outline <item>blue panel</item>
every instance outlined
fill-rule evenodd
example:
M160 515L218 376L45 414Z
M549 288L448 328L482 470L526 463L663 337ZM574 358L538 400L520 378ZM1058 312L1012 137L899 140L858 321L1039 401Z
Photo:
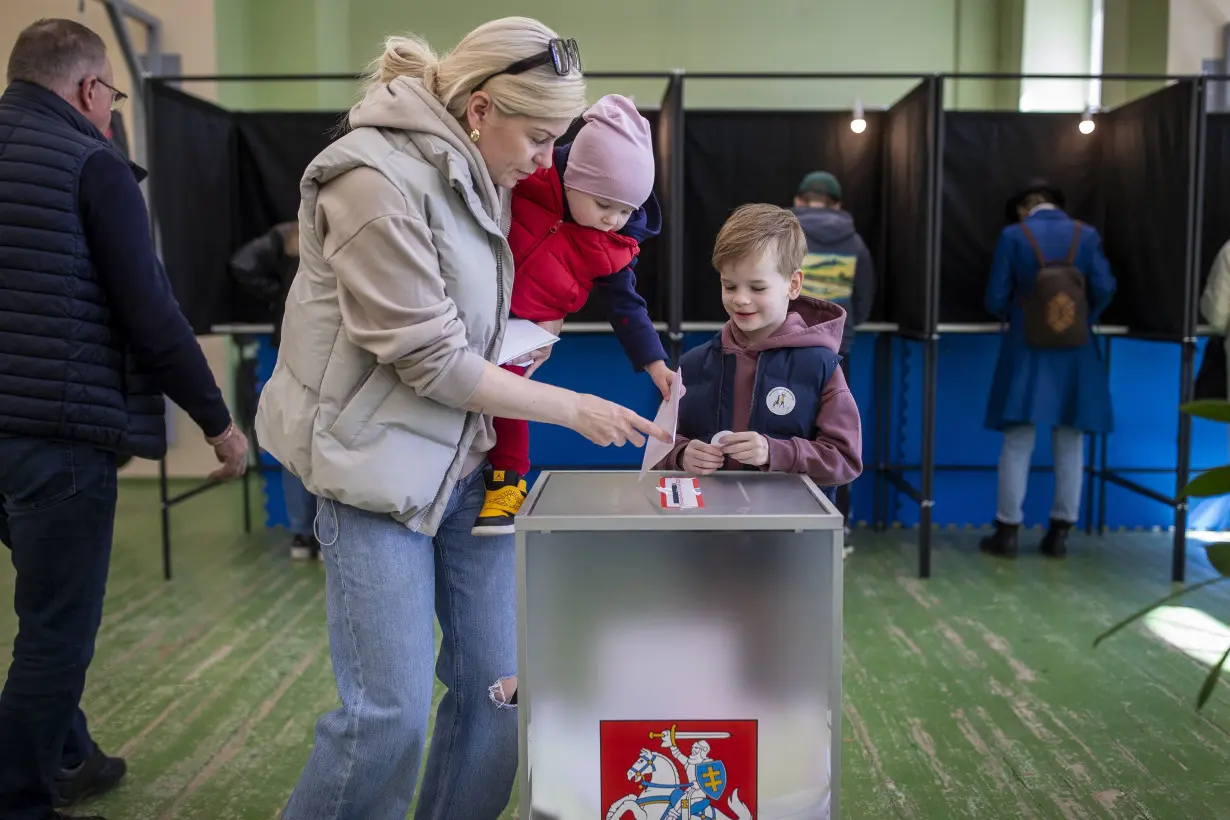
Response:
M994 516L996 496L995 473L1001 436L982 427L987 394L999 341L995 335L950 335L940 340L936 421L935 455L938 465L984 465L990 470L936 473L934 521L940 525L986 525ZM1175 493L1173 474L1129 472L1124 468L1173 468L1176 461L1180 352L1178 345L1118 339L1113 342L1111 382L1116 430L1109 438L1109 465L1129 478L1168 495ZM568 334L535 378L578 391L592 393L621 403L651 419L660 399L647 375L634 372L611 334ZM921 460L921 408L922 344L895 338L892 347L892 413L890 427L890 462L917 466ZM533 465L572 468L639 465L642 451L631 446L600 448L572 431L550 425L532 424L531 453ZM874 335L860 334L851 358L851 388L862 413L865 474L852 488L853 519L870 522L873 508L874 428ZM1107 523L1111 528L1166 527L1173 525L1173 510L1126 490L1107 485ZM1193 426L1192 461L1195 469L1215 466L1230 461L1230 435L1225 426L1197 420ZM1043 470L1032 475L1025 506L1026 525L1044 524L1049 516L1053 478ZM1212 528L1230 524L1230 503L1216 501L1198 504L1192 524ZM270 526L286 524L280 481L275 473L266 476L267 522ZM918 522L918 508L911 499L890 491L890 518L910 527ZM277 358L265 338L259 351L258 374L262 386ZM1049 435L1039 432L1034 464L1049 468L1051 460ZM685 350L707 340L711 334L688 334ZM905 478L918 487L920 474L908 471ZM265 464L277 464L267 453L260 454Z

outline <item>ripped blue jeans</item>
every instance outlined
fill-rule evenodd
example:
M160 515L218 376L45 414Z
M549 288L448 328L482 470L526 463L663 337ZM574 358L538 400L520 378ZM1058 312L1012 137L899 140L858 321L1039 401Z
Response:
M485 496L481 468L458 483L435 539L411 531L391 518L326 500L319 503L315 529L325 559L328 628L334 672L342 705L318 720L314 749L282 816L287 820L402 820L409 809L427 736L434 680L437 676L448 689L438 709L415 819L495 820L507 805L517 769L517 717L506 703L517 670L514 536L474 537L470 533ZM438 617L443 637L438 659L435 653L433 615Z

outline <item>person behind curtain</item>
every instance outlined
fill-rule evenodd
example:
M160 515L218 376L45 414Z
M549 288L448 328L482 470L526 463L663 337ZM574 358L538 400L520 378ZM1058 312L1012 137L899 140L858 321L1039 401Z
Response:
M281 223L242 246L231 258L229 266L232 277L238 286L254 298L266 303L273 316L272 347L276 350L280 346L282 320L284 315L286 298L298 268L299 260L299 227L296 221ZM292 560L308 560L314 557L320 558L319 546L313 532L313 521L316 511L316 500L294 473L282 467L281 481L291 537L290 552Z
M341 136L312 160L301 179L300 266L288 296L277 365L261 396L256 425L262 445L320 499L315 525L325 560L329 644L341 706L318 720L313 751L282 815L287 820L402 820L410 807L427 739L436 676L447 690L438 707L415 817L495 820L508 803L518 762L516 706L510 702L517 675L515 552L513 534L479 538L471 533L484 500L483 469L494 440L492 417L517 418L569 427L600 445L643 444L645 434L670 442L666 432L620 405L518 376L497 366L510 306L514 260L507 240L510 189L551 162L554 144L587 106L577 46L533 19L510 17L480 25L441 58L417 36L390 37ZM437 660L434 628L437 618L442 636Z
M803 295L830 301L845 309L846 316L839 348L840 366L848 384L850 380L850 355L858 326L869 320L875 296L875 279L872 257L864 241L855 228L853 216L842 207L842 188L838 179L828 171L812 171L802 179L796 192L792 211L798 219L806 235L808 252L803 263ZM846 553L851 550L849 521L851 484L842 484L836 490L836 505L846 519Z
M1066 556L1068 532L1079 517L1083 481L1084 435L1111 432L1113 420L1108 374L1091 331L1084 346L1073 348L1036 348L1027 341L1022 300L1028 297L1041 265L1030 239L1032 235L1046 261L1063 260L1074 250L1073 265L1085 278L1089 325L1095 324L1114 296L1116 284L1096 229L1079 224L1065 213L1063 192L1043 180L1032 181L1008 202L1009 213L1018 220L1003 229L996 249L986 293L986 310L1006 323L988 400L985 425L1004 434L998 470L998 503L993 533L980 541L982 552L1012 558L1018 553L1018 540L1037 427L1051 430L1055 488L1048 529L1039 550L1050 558Z

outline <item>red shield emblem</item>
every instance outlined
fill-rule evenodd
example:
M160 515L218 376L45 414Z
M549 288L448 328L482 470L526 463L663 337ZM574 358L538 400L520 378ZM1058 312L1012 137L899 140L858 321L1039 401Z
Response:
M752 820L757 812L757 721L751 720L724 721L683 721L671 724L658 721L601 721L600 731L601 787L605 820L647 816L653 820L670 817L700 819L724 816Z

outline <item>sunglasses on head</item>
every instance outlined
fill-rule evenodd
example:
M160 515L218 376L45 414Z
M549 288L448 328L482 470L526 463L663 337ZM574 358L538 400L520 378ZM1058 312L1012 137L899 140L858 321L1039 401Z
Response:
M580 73L582 69L579 48L575 39L554 38L550 41L546 50L536 55L515 62L506 68L487 76L473 90L478 91L488 82L498 76L519 74L550 63L558 76L566 76L574 71Z

